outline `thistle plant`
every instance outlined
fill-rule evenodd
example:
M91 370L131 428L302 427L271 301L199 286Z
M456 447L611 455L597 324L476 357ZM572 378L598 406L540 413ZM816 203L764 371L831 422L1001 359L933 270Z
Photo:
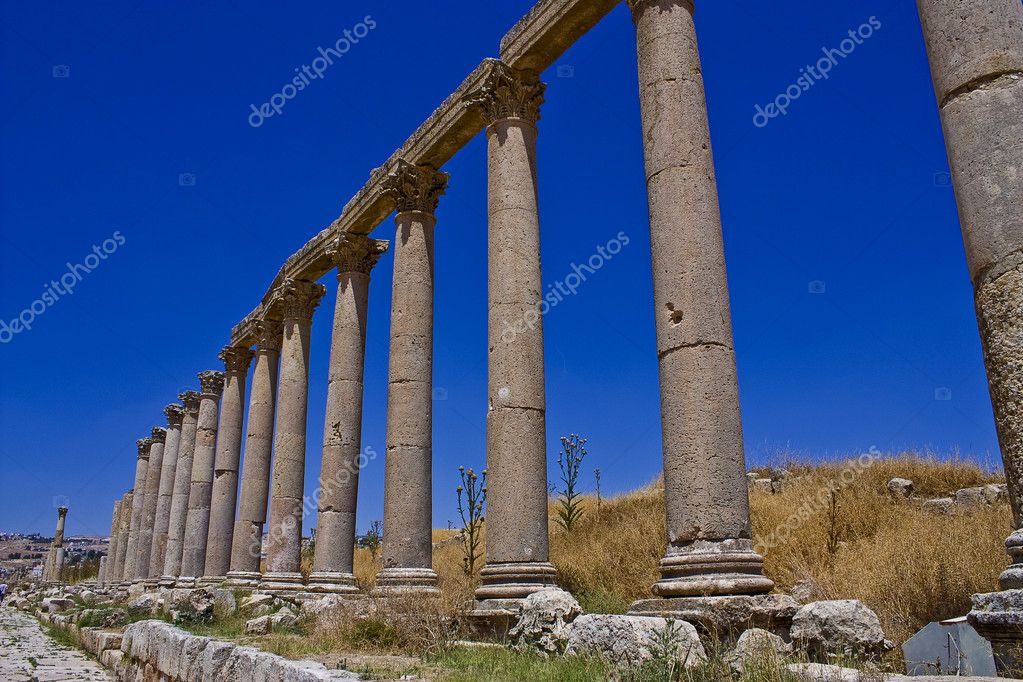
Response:
M485 507L487 491L487 469L482 470L478 477L472 468L467 469L463 466L459 466L461 483L456 489L457 507L462 523L463 570L466 576L471 577L475 574L476 565L482 557L481 549L482 531L485 518Z
M582 516L584 511L581 504L580 495L577 491L577 485L583 461L588 453L585 447L587 440L576 434L570 434L570 436L561 438L562 450L558 455L558 462L561 473L560 479L564 487L559 492L559 499L558 522L566 531L571 532L576 523Z
M377 561L377 557L381 543L381 522L375 519L371 524L366 534L364 541L364 546L370 551L373 562Z

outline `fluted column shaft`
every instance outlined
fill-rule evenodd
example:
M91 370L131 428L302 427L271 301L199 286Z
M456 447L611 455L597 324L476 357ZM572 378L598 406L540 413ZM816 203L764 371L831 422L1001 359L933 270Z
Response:
M253 373L242 474L240 498L236 524L233 534L231 564L227 582L236 586L256 586L260 578L260 563L263 529L267 518L276 399L282 330L280 322L264 320L257 323L259 336Z
M537 126L545 88L535 74L515 71L501 64L484 88L470 96L470 102L482 108L487 123L488 169L488 358L487 468L489 473L486 556L478 599L521 598L554 582L555 570L549 562L543 324L539 313L543 294L540 257L540 227L537 191L536 156Z
M157 427L152 430L151 439L150 457L147 469L146 486L146 493L142 511L143 515L139 532L139 554L136 567L136 580L148 580L150 576L152 549L161 478L163 471L163 463L165 452L165 442L167 433L165 429Z
M125 559L123 581L132 582L138 578L137 568L139 561L139 541L145 496L145 488L148 471L148 463L150 454L151 440L147 438L137 441L138 452L131 517L127 542L127 549Z
M661 393L662 431L668 548L654 592L663 597L768 593L774 584L762 575L763 558L753 552L737 378L721 226L705 96L691 0L630 0L637 30L640 94L651 234L657 345Z
M188 500L190 495L194 453L197 433L200 396L196 391L187 391L180 394L179 398L184 405L184 412L169 522L167 546L163 571L160 582L162 586L173 586L181 573L185 531L188 512Z
M230 565L238 486L238 479L241 454L244 407L247 373L253 354L248 348L226 347L219 355L225 364L225 384L221 404L216 457L204 574L210 582L221 582L226 579Z
M1023 366L1023 5L1017 0L917 0L936 92L971 278L992 403L1016 530L1005 544L1014 564L999 578L1002 589L1023 589Z
M271 491L270 522L267 551L267 571L261 586L267 589L301 589L302 580L300 569L304 487L310 341L312 314L326 290L321 284L289 279L282 286L278 294L283 320L283 337L277 402Z
M164 449L153 531L148 577L150 581L159 579L163 574L165 562L171 511L184 412L184 407L175 403L165 407L164 412L168 420L168 426Z
M338 270L338 283L329 362L328 390L317 519L317 539L309 585L310 590L342 593L357 591L354 574L354 550L359 472L360 467L364 361L370 270L386 247L386 243L347 235L332 251Z
M201 391L186 520L182 555L181 574L177 582L178 586L187 587L194 586L198 578L203 577L210 518L217 438L219 404L224 385L223 372L205 371L200 373Z

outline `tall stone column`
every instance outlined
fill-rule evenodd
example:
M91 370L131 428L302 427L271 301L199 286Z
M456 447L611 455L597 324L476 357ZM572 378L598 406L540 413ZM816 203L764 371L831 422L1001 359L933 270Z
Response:
M99 569L97 579L98 586L105 587L107 578L106 578L108 558L105 554L99 558Z
M181 574L176 583L180 587L195 587L198 579L203 576L210 518L217 438L219 404L224 387L225 378L222 372L210 370L198 373L201 389L189 495L182 555Z
M262 320L257 323L258 338L249 407L239 506L233 535L230 571L227 576L229 585L241 587L256 587L261 579L260 565L263 529L267 518L279 359L283 333L281 322Z
M182 423L184 415L184 406L175 403L165 407L164 412L168 421L167 433L165 442L155 516L147 586L154 587L162 575L165 562L172 502L181 437Z
M139 531L139 554L136 567L137 580L147 581L151 586L156 587L156 581L150 582L150 567L154 530L165 451L166 429L159 427L153 427L151 434L150 456L147 471L145 497L142 510L142 518Z
M435 209L447 185L448 175L432 168L399 161L397 169L386 179L384 190L396 203L396 230L392 299L384 510L383 567L376 579L376 594L403 592L438 593L437 576L432 567L432 406L434 246Z
M753 551L738 390L721 225L703 81L695 31L692 0L629 0L637 30L641 112L644 140L654 282L656 336L659 364L665 495L668 539L667 552L660 565L661 579L652 590L664 598L757 595L769 592L774 583L763 575L763 558ZM639 603L633 609L666 606Z
M314 561L308 587L310 591L344 593L358 592L353 571L358 484L360 468L364 362L370 271L387 248L387 243L354 235L340 236L330 254L338 272L338 284L330 354L327 404L325 421Z
M221 583L225 581L230 565L238 486L238 478L241 453L246 383L249 365L254 354L250 349L227 346L221 352L220 357L225 365L225 386L221 405L214 476L205 564L204 581L212 583Z
M182 422L181 435L169 521L167 546L163 571L160 581L160 586L173 587L181 573L182 560L189 501L200 400L200 393L193 391L186 391L178 395L184 406L184 414Z
M1002 592L976 595L969 621L992 642L999 670L1009 678L1008 670L1022 668L1020 619L1023 608L1023 5L1017 0L917 0L942 123L968 263L994 415L1007 482L1015 530L1005 543L1012 562L999 579Z
M554 582L556 573L549 561L543 324L539 312L543 294L540 257L540 229L537 193L536 152L537 129L545 88L534 73L516 71L500 63L480 90L469 95L468 105L480 107L487 122L488 164L488 371L487 466L489 472L486 561L476 595L479 599L520 599Z
M58 515L54 535L48 555L47 562L44 572L44 580L51 582L60 582L63 574L64 556L63 544L66 516L68 512L68 507L62 506L58 508Z
M129 491L122 497L120 509L119 525L114 570L111 580L112 583L121 585L125 582L124 569L127 552L127 542L129 534L134 495L134 491Z
M124 567L124 582L134 583L139 577L137 567L139 563L140 547L139 542L145 496L145 488L148 471L148 465L152 440L147 438L137 440L138 456L137 460L132 511L127 542L127 548Z
M115 500L113 507L111 529L107 552L107 570L105 576L105 583L111 583L118 579L114 575L114 569L116 562L118 538L120 530L121 500Z
M283 338L276 412L276 430L274 442L270 515L267 554L267 571L259 587L275 590L298 590L302 588L302 576L300 570L303 508L310 341L312 315L326 291L322 284L288 278L275 294L273 308L280 308L283 319Z

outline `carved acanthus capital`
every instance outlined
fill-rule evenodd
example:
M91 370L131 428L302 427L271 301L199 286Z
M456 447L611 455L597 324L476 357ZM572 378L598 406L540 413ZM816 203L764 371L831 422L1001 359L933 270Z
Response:
M247 347L225 346L219 354L219 358L224 362L227 374L234 374L245 375L254 356L254 352Z
M428 166L409 163L403 159L398 159L396 170L383 179L382 192L394 200L399 213L409 211L418 211L431 214L435 212L440 198L445 192L449 178L448 174Z
M274 307L279 306L284 320L311 320L314 313L326 291L324 286L315 282L287 278L274 294Z
M140 459L149 459L150 449L152 443L152 439L148 437L136 440L138 457Z
M223 391L225 379L225 375L222 371L206 370L198 374L201 387L201 395L205 397L209 396L219 398Z
M651 7L659 8L664 12L672 6L680 6L686 9L691 14L695 14L695 7L694 0L625 0L632 14L634 19L638 19L640 12L645 9Z
M515 70L502 62L497 62L481 87L467 95L463 100L466 106L480 108L488 124L507 119L525 119L535 124L540 118L540 109L544 101L545 84L541 83L536 72Z
M257 338L257 346L260 351L264 350L278 352L281 350L283 338L283 326L280 321L265 319L255 323Z
M184 405L184 409L186 413L190 413L194 415L198 413L200 400L201 397L199 393L194 391L189 390L179 394L179 399Z
M151 435L150 440L154 443L165 443L167 432L165 428L161 427L154 427L151 431Z
M371 239L362 235L346 234L336 238L326 247L326 254L338 270L338 274L347 273L359 273L368 275L383 254L387 252L389 245L388 241Z
M58 507L58 516L59 518L63 518L67 515L69 508L65 506L62 506Z
M177 403L167 405L164 409L164 413L167 418L169 427L173 428L180 427L184 416L185 410L184 406Z

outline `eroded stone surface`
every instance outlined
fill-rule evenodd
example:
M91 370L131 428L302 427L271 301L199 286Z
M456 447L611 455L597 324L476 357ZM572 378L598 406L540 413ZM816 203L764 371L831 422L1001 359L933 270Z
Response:
M72 681L105 682L115 680L100 664L88 658L84 653L57 643L45 634L37 621L30 616L12 608L0 607L0 680L18 681L23 680L36 680L40 682Z

